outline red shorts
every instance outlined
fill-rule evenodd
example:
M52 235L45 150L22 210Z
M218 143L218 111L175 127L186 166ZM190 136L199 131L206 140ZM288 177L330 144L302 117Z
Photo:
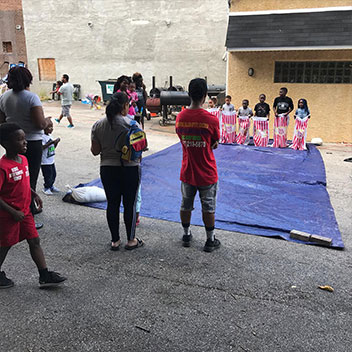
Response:
M12 217L0 217L0 247L7 247L12 246L21 241L27 239L31 239L39 237L37 230L36 230L33 216L30 212L21 222L15 222Z

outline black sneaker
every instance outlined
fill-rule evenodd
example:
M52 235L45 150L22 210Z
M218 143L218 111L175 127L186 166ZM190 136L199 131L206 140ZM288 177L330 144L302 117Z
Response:
M5 273L6 272L2 271L0 273L0 289L4 289L9 288L14 286L14 282L10 279L7 278Z
M206 252L212 252L214 250L219 248L221 244L219 240L215 238L214 237L214 241L209 240L209 239L207 240L203 249Z
M44 278L39 278L39 281L40 287L49 287L56 286L62 283L68 279L64 277L59 274L59 273L51 271L48 271L46 277Z
M182 239L182 243L183 247L190 247L192 239L192 236L193 238L191 231L189 235L183 235Z

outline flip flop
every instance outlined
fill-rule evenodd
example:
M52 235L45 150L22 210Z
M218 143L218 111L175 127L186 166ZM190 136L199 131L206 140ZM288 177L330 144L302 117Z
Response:
M128 246L126 243L125 248L127 250L133 250L143 246L144 244L144 243L141 239L137 238L136 237L137 243L135 245L131 246Z

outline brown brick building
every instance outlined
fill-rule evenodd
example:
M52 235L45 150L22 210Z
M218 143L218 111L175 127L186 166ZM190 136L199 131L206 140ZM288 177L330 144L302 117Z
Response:
M20 61L27 63L27 58L25 34L24 30L22 6L22 0L0 0L0 77L2 77L6 74L11 63L17 63Z

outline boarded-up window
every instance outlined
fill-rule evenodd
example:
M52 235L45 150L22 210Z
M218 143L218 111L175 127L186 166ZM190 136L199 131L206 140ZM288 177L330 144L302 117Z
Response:
M8 53L12 53L12 42L10 41L6 42L2 42L2 44L3 52Z
M41 81L56 81L56 72L55 59L49 58L40 58L42 59L38 59L38 63L39 79Z

